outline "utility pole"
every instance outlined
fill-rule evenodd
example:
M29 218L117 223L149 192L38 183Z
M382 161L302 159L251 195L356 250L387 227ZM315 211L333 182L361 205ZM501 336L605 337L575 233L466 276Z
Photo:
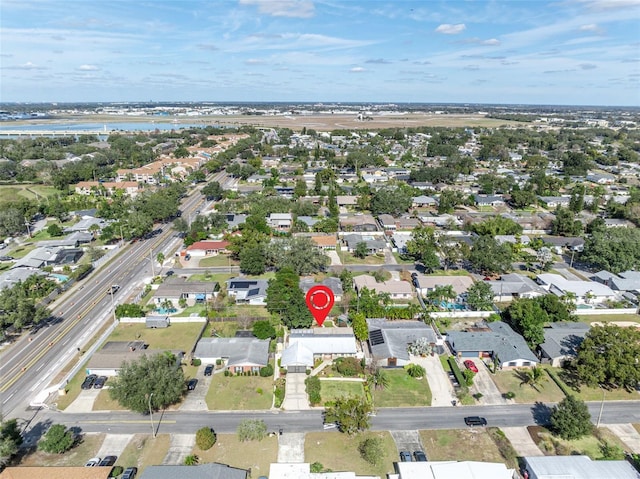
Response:
M150 419L152 431L152 437L155 438L156 436L156 432L155 427L153 422L153 418L151 404L151 399L154 394L153 392L151 393L150 394L148 400L148 405L149 409Z
M114 323L117 323L117 319L116 315L114 297L114 293L113 286L110 287L111 304L113 313L113 317Z
M151 267L152 273L152 277L155 277L154 261L152 253L153 252L153 248L151 248L149 252L150 256Z
M600 425L602 415L604 406L606 391L607 390L603 389L603 396L599 413L596 426L597 427L601 426Z

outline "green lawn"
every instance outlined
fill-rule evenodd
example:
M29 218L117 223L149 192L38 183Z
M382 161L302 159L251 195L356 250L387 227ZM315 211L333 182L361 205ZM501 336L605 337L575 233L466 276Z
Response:
M521 385L522 379L518 376L519 372L512 370L500 371L491 376L501 393L506 393L510 391L515 393L515 402L520 403L533 403L537 401L546 402L560 402L565 396L563 392L549 376L545 374L545 380L538 387L539 391L528 385Z
M602 453L600 447L602 443L598 436L609 443L621 447L624 451L628 447L606 428L600 428L591 435L585 436L579 439L573 440L565 440L553 435L548 429L540 426L529 426L528 429L533 440L546 455L586 455L595 460L602 459Z
M413 265L415 264L415 260L411 259L403 259L401 255L398 253L394 253L396 252L392 253L396 260L398 264L402 264Z
M139 469L138 474L141 474L147 466L161 464L165 457L168 451L170 442L170 434L159 434L156 438L152 438L150 434L136 434L129 442L122 453L118 457L116 464L124 468L133 466Z
M101 446L104 440L105 434L83 434L81 442L69 451L63 454L50 454L39 451L34 452L21 458L19 466L83 466L91 457L95 457Z
M579 321L585 323L590 324L594 322L609 322L620 321L640 323L640 315L634 314L603 314L601 315L577 316Z
M121 406L117 401L112 399L107 389L103 389L98 395L94 402L92 410L95 411L126 411L127 409Z
M148 344L150 349L190 351L195 342L202 327L202 323L178 323L172 324L167 328L160 328L156 329L146 328L145 324L133 323L120 323L106 341L122 341L141 340Z
M194 274L188 277L187 281L205 281L218 282L222 287L227 280L236 276L238 274L220 273L216 273L206 272L202 273Z
M351 436L338 432L315 432L307 433L305 437L305 462L311 463L318 462L322 464L325 469L330 469L334 471L353 471L358 475L372 475L382 477L387 477L387 473L392 472L394 468L393 462L398 461L398 452L394 441L389 432L382 431L380 432L367 432ZM385 453L378 465L374 466L362 459L358 450L359 444L368 437L377 437L382 439Z
M629 392L621 388L617 389L605 390L599 387L592 388L584 385L579 384L575 378L569 370L558 368L553 368L556 372L558 377L564 382L568 389L572 390L576 393L577 397L585 401L602 401L604 396L605 400L640 400L640 395L637 391L633 392Z
M251 478L256 478L268 475L270 464L277 462L278 441L276 436L268 437L260 441L256 441L240 442L236 434L218 434L216 442L213 447L206 451L200 450L196 445L191 453L198 456L200 464L205 463L217 462L244 469L251 469Z
M206 395L206 401L209 409L214 410L259 410L268 409L272 406L273 388L273 378L265 378L257 376L241 376L227 377L222 374L215 374L212 378L211 384Z
M358 258L351 254L345 251L339 251L338 254L342 263L345 264L356 264L377 265L384 264L385 262L384 256L373 255L369 255L364 258Z
M495 443L486 430L479 428L472 429L449 430L423 430L419 431L423 445L430 461L469 461L492 462L504 462L503 457Z
M59 395L57 399L57 408L63 411L67 407L77 398L81 391L80 387L86 376L85 369L81 369L68 383L65 388L66 394L64 395Z
M374 391L374 403L376 407L399 407L422 406L427 406L431 405L432 394L426 378L416 379L409 376L404 369L393 369L389 370L384 370L389 382L388 388L381 390Z
M232 259L227 255L218 255L214 256L211 256L201 259L198 264L198 267L223 267L236 266L240 263Z
M0 189L0 203L7 202L12 202L16 201L17 197L24 198L31 200L37 199L39 197L46 197L60 194L60 191L53 187L41 185L3 185Z
M360 381L343 381L321 380L321 396L323 404L341 397L348 397L352 396L363 397L364 391L363 383Z
M16 259L20 259L22 258L32 251L38 247L34 244L27 244L18 247L7 252L6 255L11 256Z
M234 337L236 332L239 328L238 322L233 321L224 321L216 322L212 321L210 324L209 336L214 336L214 333L221 337Z
M241 304L239 305L233 305L228 307L220 313L220 316L229 317L251 317L270 318L271 316L267 310L265 306L251 305L247 305Z

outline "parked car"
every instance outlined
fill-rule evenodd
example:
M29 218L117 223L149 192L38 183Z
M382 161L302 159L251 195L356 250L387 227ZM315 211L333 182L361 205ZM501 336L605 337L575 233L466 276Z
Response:
M93 388L96 389L100 389L103 387L107 380L108 379L107 376L99 376L95 381L93 385Z
M92 467L99 466L97 465L101 462L101 458L99 457L94 457L88 460L84 467Z
M422 451L414 451L413 455L416 462L425 462L428 460L426 454Z
M99 464L99 466L103 467L108 466L113 466L117 460L117 456L109 455L111 456L105 456Z
M211 376L214 369L214 366L211 364L210 364L205 367L204 374L206 376Z
M474 416L469 416L471 417L466 417L465 416L464 421L467 426L485 426L487 425L487 421L484 417Z
M121 479L134 479L137 473L137 468L135 467L129 467L127 468L126 468L122 476L121 475Z
M407 451L401 451L399 455L400 455L401 462L412 462L412 458L411 454Z
M97 378L97 375L93 374L87 375L81 386L81 389L91 389L94 383Z
M173 275L174 275L174 271L172 270L170 270L166 272L166 276L169 277Z
M195 389L198 382L199 381L195 378L193 378L189 380L187 384L187 388L190 392L191 391Z
M475 364L472 360L465 360L464 363L465 367L475 373L478 373L478 369Z

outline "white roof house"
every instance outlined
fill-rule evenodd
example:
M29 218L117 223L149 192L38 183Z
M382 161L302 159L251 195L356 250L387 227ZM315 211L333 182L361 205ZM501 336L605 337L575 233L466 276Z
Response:
M615 300L618 296L612 289L605 285L597 282L589 281L574 281L568 280L561 275L549 273L544 273L537 276L538 283L548 291L561 297L567 293L571 293L575 294L577 303L588 303L592 301L598 303L610 300Z
M354 283L355 289L359 291L363 288L366 288L377 293L388 293L391 299L409 299L413 297L414 293L412 289L411 284L405 281L392 280L380 282L377 282L373 276L365 274L354 277Z
M587 456L579 456L572 455L568 456L554 456L524 457L525 464L525 468L529 475L529 479L607 479L611 478L620 479L640 479L640 475L629 462L623 460L613 461L593 461Z
M274 479L380 479L380 476L359 476L350 471L338 472L332 472L314 473L310 472L310 463L271 463L269 473L269 478Z
M293 371L303 372L302 367L313 367L315 358L330 359L347 356L357 356L358 352L352 328L314 328L312 329L300 329L291 331L288 341L289 345L282 353L281 365Z
M389 478L406 479L512 479L515 477L515 470L507 468L505 464L499 463L494 463L470 461L429 461L425 462L399 462L396 464L398 475L389 474Z

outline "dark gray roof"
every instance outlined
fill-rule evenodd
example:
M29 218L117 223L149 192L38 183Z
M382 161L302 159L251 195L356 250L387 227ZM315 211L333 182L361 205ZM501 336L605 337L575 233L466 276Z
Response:
M335 277L326 277L323 281L319 282L315 282L314 278L304 278L300 280L300 287L305 294L314 286L318 285L322 285L326 286L331 289L334 295L342 295L343 293L342 283L340 279Z
M547 291L528 277L515 273L510 274L503 274L500 280L488 282L492 289L494 295L508 295L536 292L542 295L547 294Z
M180 296L183 294L189 294L206 293L211 294L219 288L218 283L217 282L195 281L187 281L181 278L170 278L158 286L154 293L153 297L167 297Z
M227 465L216 463L208 463L194 466L170 465L163 465L149 466L137 477L140 479L174 479L178 478L183 479L248 479L248 471L232 467Z
M590 328L587 324L576 322L562 322L558 323L551 323L550 328L544 328L544 342L539 346L546 356L552 359L568 356L575 356L578 347L582 342L586 334Z
M539 362L535 355L532 353L522 336L513 331L507 324L501 321L498 321L487 324L491 332L477 331L470 332L456 331L452 331L447 334L447 340L455 352L470 351L480 351L491 352L503 363L521 359L533 362Z
M238 337L230 338L217 338L203 338L199 340L194 353L194 357L201 358L228 358L227 366L242 365L257 365L264 366L268 363L269 351L269 340L262 340L255 338L243 338Z
M419 321L388 321L385 319L373 318L367 320L369 332L371 349L374 357L378 359L393 358L408 360L409 356L407 349L408 345L415 343L418 338L426 338L430 342L436 343L436 335L432 328L423 322Z

